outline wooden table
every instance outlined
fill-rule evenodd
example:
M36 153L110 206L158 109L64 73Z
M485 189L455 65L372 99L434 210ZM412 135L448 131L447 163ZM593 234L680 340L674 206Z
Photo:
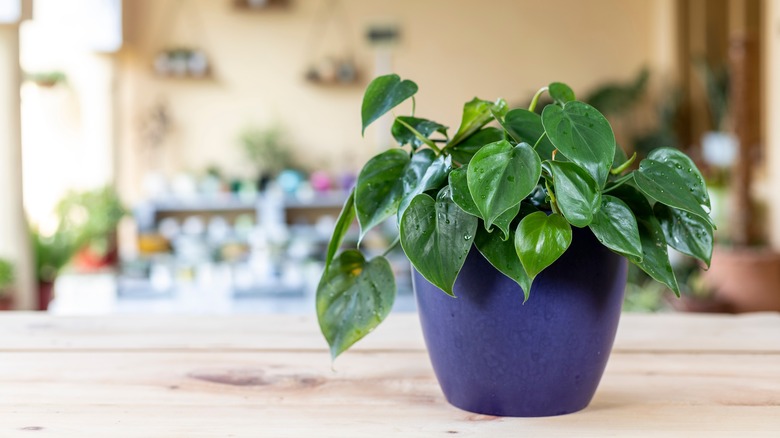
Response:
M309 437L562 436L566 437L603 436L780 436L780 314L757 314L745 316L661 315L625 315L605 377L591 406L582 412L562 417L527 419L498 418L464 412L446 404L432 374L415 314L392 315L374 334L331 366L314 318L277 316L231 317L52 317L45 314L0 314L0 437Z

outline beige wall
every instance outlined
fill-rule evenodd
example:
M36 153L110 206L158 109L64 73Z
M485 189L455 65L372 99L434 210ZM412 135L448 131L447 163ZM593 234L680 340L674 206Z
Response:
M151 159L144 157L138 131L141 118L155 100L165 99L171 108L176 127L167 144L161 166L168 172L184 169L199 170L213 162L228 170L248 172L236 143L240 129L250 123L265 124L277 119L290 131L297 146L297 154L305 164L337 170L355 168L376 151L373 131L361 140L359 110L363 86L332 88L309 85L302 78L307 62L308 40L323 0L293 0L291 9L262 12L237 12L228 0L187 0L175 19L171 14L170 0L134 0L125 2L126 45L119 57L119 174L122 190L133 199L139 199L141 178ZM490 0L481 2L444 0L342 0L350 25L349 33L365 76L373 76L374 53L362 40L367 24L391 20L401 25L402 43L393 51L393 70L419 83L418 115L431 118L457 129L462 103L476 95L489 100L501 96L511 101L525 101L537 88L553 80L566 81L577 90L586 90L606 80L631 78L644 65L668 67L673 55L667 46L673 43L668 34L671 1L645 0ZM199 45L209 53L215 70L214 80L202 81L153 78L150 65L156 52L168 44ZM332 24L321 49L339 46L338 33Z

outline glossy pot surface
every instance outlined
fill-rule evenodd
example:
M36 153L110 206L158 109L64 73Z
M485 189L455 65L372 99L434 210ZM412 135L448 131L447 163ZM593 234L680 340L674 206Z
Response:
M422 328L432 364L441 388L450 403L464 410L488 415L534 417L566 414L586 408L594 395L607 363L619 321L627 274L627 261L602 246L588 229L574 229L572 244L564 255L535 279L530 299L523 305L523 292L519 286L494 268L473 247L453 289L458 298L452 298L434 286L413 269L413 281Z

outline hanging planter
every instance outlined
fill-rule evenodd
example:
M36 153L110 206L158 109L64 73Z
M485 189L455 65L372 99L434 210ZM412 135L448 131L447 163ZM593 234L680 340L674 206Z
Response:
M359 69L356 62L350 36L350 27L345 10L338 0L333 0L323 3L322 9L319 13L315 14L316 20L311 33L308 56L309 60L304 77L310 83L320 85L350 85L357 84L360 78ZM339 35L344 47L343 53L322 53L320 47L331 23L341 32Z
M51 88L61 84L65 84L67 81L67 77L64 72L56 71L44 71L40 72L33 72L25 73L25 80L33 83L40 87L47 88Z
M202 50L194 49L178 48L180 49L171 49L160 52L155 59L154 64L154 70L160 76L203 78L209 76L210 70L210 66L208 58Z
M207 53L205 41L206 35L205 26L193 2L185 2L181 0L177 0L170 3L170 8L163 13L162 21L163 31L155 40L163 42L163 49L158 52L153 61L153 70L157 76L168 78L182 78L203 79L211 77L213 70L211 61ZM191 30L192 39L200 41L195 43L179 44L173 44L169 42L170 38L168 34L174 29L177 23L184 23L186 29Z

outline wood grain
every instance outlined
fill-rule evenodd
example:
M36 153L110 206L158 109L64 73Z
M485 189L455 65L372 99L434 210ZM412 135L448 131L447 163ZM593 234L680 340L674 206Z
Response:
M314 317L281 315L237 316L169 316L55 317L40 313L15 312L0 315L0 351L115 350L144 350L271 351L310 350L325 351L326 347ZM622 316L614 351L632 351L765 352L780 352L780 313L767 312L739 315L675 314L626 314ZM416 314L401 313L392 315L373 333L350 350L425 350L424 343Z
M0 437L299 437L562 436L569 437L608 436L763 436L780 437L780 316L771 313L745 316L624 315L617 346L593 403L585 411L569 416L531 419L498 418L466 413L448 405L436 385L414 315L395 315L361 346L339 358L333 370L312 318L287 317L161 318L59 318L30 314L0 316Z

